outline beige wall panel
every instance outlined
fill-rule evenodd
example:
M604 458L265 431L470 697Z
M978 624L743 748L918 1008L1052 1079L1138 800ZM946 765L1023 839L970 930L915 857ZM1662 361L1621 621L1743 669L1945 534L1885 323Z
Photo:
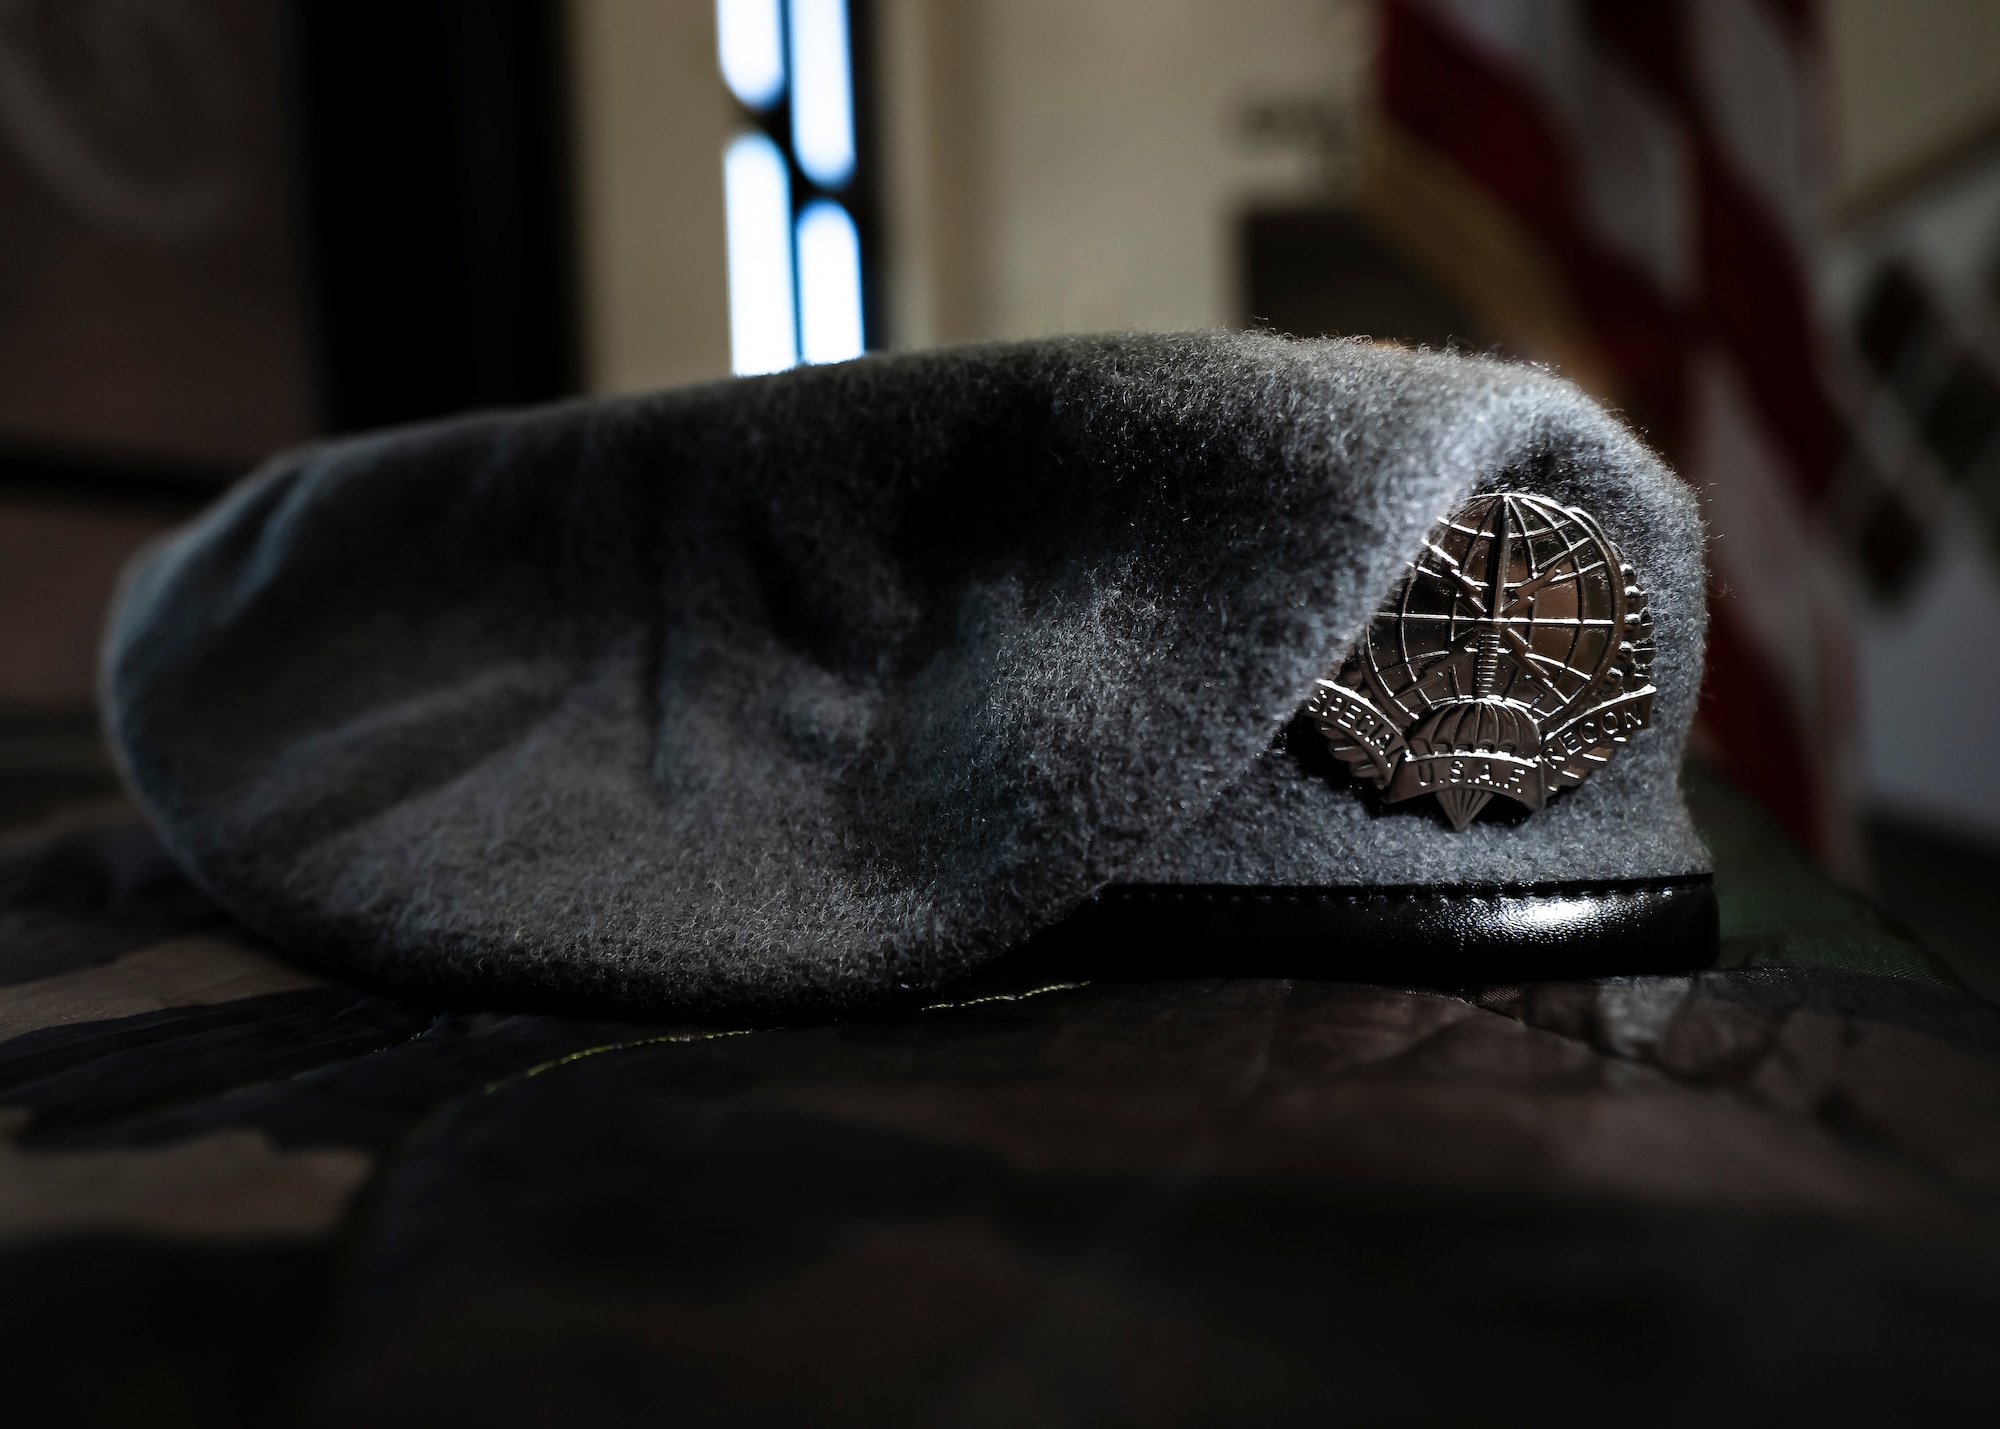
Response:
M1299 195L1318 182L1318 166L1301 152L1255 149L1240 134L1240 114L1246 101L1303 96L1354 102L1366 63L1366 6L1343 0L886 0L883 24L894 302L899 343L1098 329L1203 327L1231 321L1236 309L1234 231L1239 210L1254 196Z
M2000 128L2000 0L1829 0L1825 14L1838 111L1838 194L1849 207L1934 167L1969 141Z
M570 0L578 153L577 168L587 384L596 393L625 392L723 376L730 371L721 153L736 123L733 105L716 70L713 0Z
M1352 92L1358 28L1355 6L1324 0L987 0L982 8L991 263L988 321L996 336L1025 336L1054 331L1193 328L1228 323L1235 311L1234 221L1243 203L1253 194L1298 191L1312 172L1298 155L1252 150L1236 129L1243 103L1280 94Z
M980 16L973 0L878 0L876 55L881 84L878 112L884 170L883 210L886 232L889 320L893 347L911 349L986 335L989 252L986 217L988 202L984 132L986 74L980 49Z

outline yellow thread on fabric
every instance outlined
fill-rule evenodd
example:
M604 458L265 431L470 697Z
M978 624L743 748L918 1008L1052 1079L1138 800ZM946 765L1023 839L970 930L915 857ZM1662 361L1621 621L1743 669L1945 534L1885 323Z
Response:
M533 1077L553 1069L604 1053L668 1044L689 1044L752 1034L757 1031L774 1029L734 1029L714 1032L673 1034L609 1044L583 1049L535 1065L521 1072L497 1079L484 1087L484 1093L489 1094L512 1082Z
M669 1044L691 1044L784 1029L778 1028L736 1029L699 1033L680 1033L607 1044L583 1049L537 1064L521 1072L494 1080L483 1087L483 1094L491 1094L502 1087L600 1054ZM1049 993L1083 988L1091 985L1087 981L1054 983L1014 993L992 994L959 1002L947 1002L927 1005L918 1010L925 1012L949 1010L998 1002L1014 1002Z
M925 1005L920 1011L950 1010L997 1002L1014 1002L1047 993L1085 988L1091 985L1088 981L1055 983L1015 993L994 994L957 1002L947 1002Z

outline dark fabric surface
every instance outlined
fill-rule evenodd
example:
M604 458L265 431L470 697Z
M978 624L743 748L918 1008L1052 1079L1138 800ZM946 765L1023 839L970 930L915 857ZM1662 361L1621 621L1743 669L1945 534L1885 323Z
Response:
M295 955L434 995L591 998L660 1013L823 1012L954 979L1064 915L1108 883L1487 884L1678 876L1706 867L1673 783L1701 672L1705 615L1702 537L1693 495L1613 416L1551 374L1485 359L1249 333L1054 339L870 360L752 380L363 437L284 457L130 572L106 648L106 714L134 787L177 856L237 915ZM1584 785L1524 822L1494 814L1453 835L1426 798L1377 813L1354 786L1275 746L1320 677L1337 665L1439 518L1472 491L1501 485L1579 505L1603 523L1651 596L1655 721Z
M330 984L277 958L192 890L138 825L84 778L0 834L0 1319L9 1424L1131 1424L1989 1423L2000 1334L2000 1016L1859 899L1826 885L1729 789L1695 787L1723 898L1724 967L1692 976L1438 989L1279 980L966 986L901 1012L845 1022L753 1028L607 1021L416 1003L374 987Z

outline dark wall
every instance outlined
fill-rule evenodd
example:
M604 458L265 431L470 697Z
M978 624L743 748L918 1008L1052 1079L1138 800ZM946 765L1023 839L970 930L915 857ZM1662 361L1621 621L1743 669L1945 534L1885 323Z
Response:
M1242 316L1245 323L1297 336L1359 336L1438 348L1485 345L1485 334L1448 294L1410 267L1359 213L1331 207L1254 210L1243 217L1239 231Z
M578 367L561 11L557 0L290 0L289 44L296 100L299 170L322 426L329 431L355 430L474 408L544 401L575 390Z

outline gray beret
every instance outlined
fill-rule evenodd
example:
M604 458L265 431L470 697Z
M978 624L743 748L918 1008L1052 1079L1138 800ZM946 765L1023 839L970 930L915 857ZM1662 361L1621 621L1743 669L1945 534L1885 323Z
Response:
M633 398L452 422L331 443L278 459L128 571L103 656L105 718L128 780L177 858L237 916L301 957L417 989L482 998L574 998L707 1012L833 1008L961 977L1117 886L1462 888L1684 878L1707 869L1676 784L1700 676L1704 625L1701 532L1692 496L1632 434L1567 382L1518 364L1349 343L1208 333L1063 339L882 358ZM1652 598L1654 718L1608 766L1526 819L1482 819L1456 833L1430 808L1383 803L1285 738L1316 682L1337 666L1442 516L1475 491L1529 490L1588 511L1617 544Z

